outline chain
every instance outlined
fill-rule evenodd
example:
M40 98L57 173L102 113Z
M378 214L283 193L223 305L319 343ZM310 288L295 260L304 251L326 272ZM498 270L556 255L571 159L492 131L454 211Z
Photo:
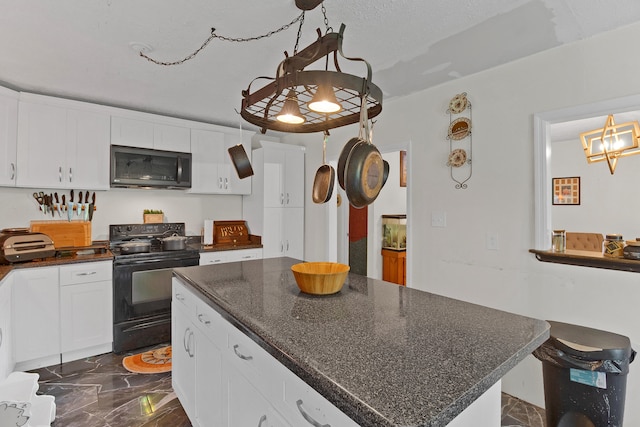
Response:
M294 47L293 55L296 55L298 50L299 42L301 35L302 27L304 22L304 18L305 12L304 9L301 14L301 17L298 29L295 46Z
M328 34L330 29L333 30L332 27L329 26L329 22L327 17L325 5L324 4L324 0L321 5L321 9L324 17L324 21L326 32L326 34Z
M184 58L183 59L171 62L164 62L156 60L148 56L141 51L139 55L149 61L158 65L168 66L179 65L193 58L202 50L214 39L218 39L230 42L247 42L254 41L269 37L273 35L286 30L298 21L300 24L297 37L295 50L297 51L298 43L301 34L302 24L304 21L304 10L302 13L289 23L282 26L265 34L257 36L245 38L236 38L217 35L214 28L211 29L211 35L205 40L201 46L192 53Z

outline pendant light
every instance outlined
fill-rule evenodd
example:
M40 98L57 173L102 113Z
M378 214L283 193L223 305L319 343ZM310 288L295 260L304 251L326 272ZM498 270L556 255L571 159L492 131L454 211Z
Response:
M336 113L342 110L342 106L338 101L331 87L324 84L320 84L314 95L308 105L309 109L315 112L325 114Z
M276 117L277 121L287 124L301 124L305 122L305 119L302 115L298 103L298 99L296 94L294 90L290 89L286 95L286 99L280 112Z

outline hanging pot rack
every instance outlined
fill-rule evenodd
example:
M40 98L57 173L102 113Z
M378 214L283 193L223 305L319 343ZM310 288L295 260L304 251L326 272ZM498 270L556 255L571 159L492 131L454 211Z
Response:
M318 39L307 47L291 56L285 52L285 58L278 66L275 78L259 77L252 81L247 89L242 91L242 106L240 114L247 121L259 127L264 134L267 129L284 132L299 133L323 132L335 128L359 122L361 111L361 105L366 105L368 118L373 118L382 112L382 90L371 82L371 68L368 62L361 58L350 58L343 55L342 46L345 25L341 23L340 32L329 32L323 36L318 28ZM307 105L321 84L331 86L342 108L339 112L326 114L312 111ZM276 116L281 110L291 90L296 94L301 113L305 118L305 122L298 124L283 123L277 120ZM363 62L366 66L367 73L365 78L341 72L338 60L338 55L346 60ZM328 59L332 53L336 71L322 70L303 70L308 66L323 58ZM268 84L252 92L251 86L258 80L271 80Z

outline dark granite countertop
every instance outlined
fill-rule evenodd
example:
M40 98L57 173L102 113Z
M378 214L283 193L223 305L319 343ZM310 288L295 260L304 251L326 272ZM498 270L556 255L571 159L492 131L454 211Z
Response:
M350 273L342 290L336 295L319 297L301 294L289 267L299 261L287 257L205 266L177 268L174 272L194 288L222 315L361 426L442 426L448 423L549 337L549 326L546 322L452 299Z
M10 272L15 269L40 267L62 265L67 264L88 262L113 260L113 254L108 250L106 250L102 253L95 253L83 255L81 254L72 254L39 259L12 264L0 265L0 281Z

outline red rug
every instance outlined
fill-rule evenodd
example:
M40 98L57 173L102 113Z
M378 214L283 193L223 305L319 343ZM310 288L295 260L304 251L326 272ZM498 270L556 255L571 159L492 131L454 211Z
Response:
M168 346L125 357L122 361L124 368L131 372L136 373L150 374L170 372L172 368L172 346Z

